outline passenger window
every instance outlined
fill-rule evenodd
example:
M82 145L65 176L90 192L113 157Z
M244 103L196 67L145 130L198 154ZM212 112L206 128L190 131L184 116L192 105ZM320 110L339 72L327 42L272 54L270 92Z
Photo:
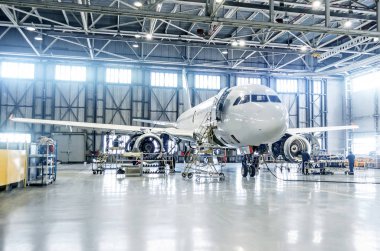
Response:
M241 97L238 97L233 104L234 107L235 105L236 107L237 103L238 105L241 99Z
M270 95L269 98L271 102L276 103L281 103L281 101L278 96L274 95Z
M250 95L245 95L241 101L240 104L244 104L245 103L250 102Z
M268 97L265 95L252 95L252 102L268 102Z

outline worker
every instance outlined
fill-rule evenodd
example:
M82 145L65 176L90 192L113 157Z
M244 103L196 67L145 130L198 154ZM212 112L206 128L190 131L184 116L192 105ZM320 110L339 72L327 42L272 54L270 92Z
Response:
M118 148L121 143L122 143L121 139L121 135L117 135L115 139L113 140L112 145L114 148Z
M354 168L355 156L352 152L351 150L346 158L347 160L348 158L349 166L349 173L347 174L351 175L354 175Z
M301 152L302 162L302 174L308 174L307 170L305 173L305 167L306 163L310 161L311 158L309 153L307 151L303 151Z

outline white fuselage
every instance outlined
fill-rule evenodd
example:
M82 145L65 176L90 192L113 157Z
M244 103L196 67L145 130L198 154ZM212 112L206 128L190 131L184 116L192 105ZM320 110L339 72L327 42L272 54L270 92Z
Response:
M226 98L222 109L221 118L217 123L214 133L215 137L226 146L234 147L251 146L257 146L261 144L268 144L276 142L284 135L288 128L288 112L286 108L280 101L277 94L271 89L265 86L259 85L249 85L247 86L240 86L232 87L227 90L229 93ZM210 116L210 112L215 108L215 102L217 95L184 112L177 120L177 127L180 129L192 130L197 131L206 122L206 116Z

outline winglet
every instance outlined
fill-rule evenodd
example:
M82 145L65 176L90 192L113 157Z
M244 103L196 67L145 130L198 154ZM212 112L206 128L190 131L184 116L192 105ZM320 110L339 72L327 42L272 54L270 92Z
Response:
M14 117L14 115L12 114L10 114L9 119L10 120L12 121Z

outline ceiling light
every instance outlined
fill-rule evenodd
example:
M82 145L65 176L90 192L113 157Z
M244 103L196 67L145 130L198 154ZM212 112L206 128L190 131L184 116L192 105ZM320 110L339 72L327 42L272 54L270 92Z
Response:
M135 38L141 38L141 35L139 34L135 34Z
M321 5L322 4L320 0L316 0L312 2L312 8L314 9L318 9Z
M352 21L348 20L345 22L344 23L344 27L346 28L350 28L352 25Z
M216 3L220 3L224 0L215 0Z
M38 34L34 39L38 41L42 41L43 39L42 35L40 34Z
M133 44L132 47L137 48L140 46L137 44Z
M153 34L148 33L147 35L146 33L146 38L147 40L151 40L153 36L151 35Z
M302 52L306 52L308 49L309 48L305 45L304 45L300 47L300 49Z
M138 7L142 7L143 5L141 2L137 1L135 1L134 4L134 6Z
M228 54L228 51L227 50L223 50L222 53L223 54Z
M245 40L239 40L239 46L243 47L243 46L247 45L246 44Z
M238 46L238 42L235 40L233 40L231 44L233 46Z
M26 26L26 30L31 31L36 31L36 28L31 26L27 27Z
M378 39L380 38L377 37L373 38L374 43L375 42L378 42L380 40Z

